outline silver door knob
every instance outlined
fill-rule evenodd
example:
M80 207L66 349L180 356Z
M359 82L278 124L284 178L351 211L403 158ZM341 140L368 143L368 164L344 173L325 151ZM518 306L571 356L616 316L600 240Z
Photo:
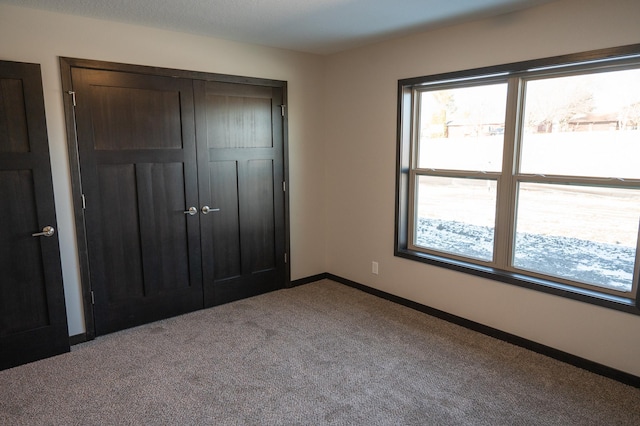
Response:
M193 207L189 207L189 209L185 211L184 210L184 214L188 214L192 216L197 214L198 212L196 208L196 207L191 206Z
M41 237L39 236L49 237L53 236L55 232L55 228L51 226L45 226L42 230L42 232L34 233L31 235L34 237Z
M206 215L207 214L210 212L214 212L219 211L221 210L219 208L213 209L206 205L201 208L202 213Z

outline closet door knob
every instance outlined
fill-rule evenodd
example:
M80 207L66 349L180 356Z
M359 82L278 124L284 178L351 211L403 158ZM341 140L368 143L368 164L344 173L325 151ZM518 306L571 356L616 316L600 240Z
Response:
M213 209L206 205L201 208L202 213L206 215L207 214L211 212L216 212L221 210L219 208Z
M192 216L197 214L197 210L196 207L192 207L194 206L190 207L189 208L189 209L185 211L184 210L184 214L187 214Z

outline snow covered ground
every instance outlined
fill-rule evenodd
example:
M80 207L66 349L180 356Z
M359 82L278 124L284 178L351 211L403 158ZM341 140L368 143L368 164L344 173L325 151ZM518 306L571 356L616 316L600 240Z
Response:
M635 255L635 249L627 246L578 239L569 237L526 233L517 233L514 265L518 268L596 285L621 291L631 291ZM420 217L417 224L416 241L417 245L436 250L484 260L491 260L493 248L493 231L492 227L473 225L460 222Z

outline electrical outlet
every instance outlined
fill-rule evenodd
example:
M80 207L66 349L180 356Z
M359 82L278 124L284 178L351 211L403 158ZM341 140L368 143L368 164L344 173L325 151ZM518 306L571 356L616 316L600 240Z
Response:
M372 273L377 275L378 273L378 269L379 265L378 262L374 261L372 261L372 269L371 271Z

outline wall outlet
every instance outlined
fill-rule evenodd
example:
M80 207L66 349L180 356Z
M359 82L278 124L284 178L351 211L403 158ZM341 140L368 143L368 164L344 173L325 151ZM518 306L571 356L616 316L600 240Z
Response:
M372 261L372 269L371 271L372 273L377 275L378 273L378 266L379 268L378 262L374 261Z

